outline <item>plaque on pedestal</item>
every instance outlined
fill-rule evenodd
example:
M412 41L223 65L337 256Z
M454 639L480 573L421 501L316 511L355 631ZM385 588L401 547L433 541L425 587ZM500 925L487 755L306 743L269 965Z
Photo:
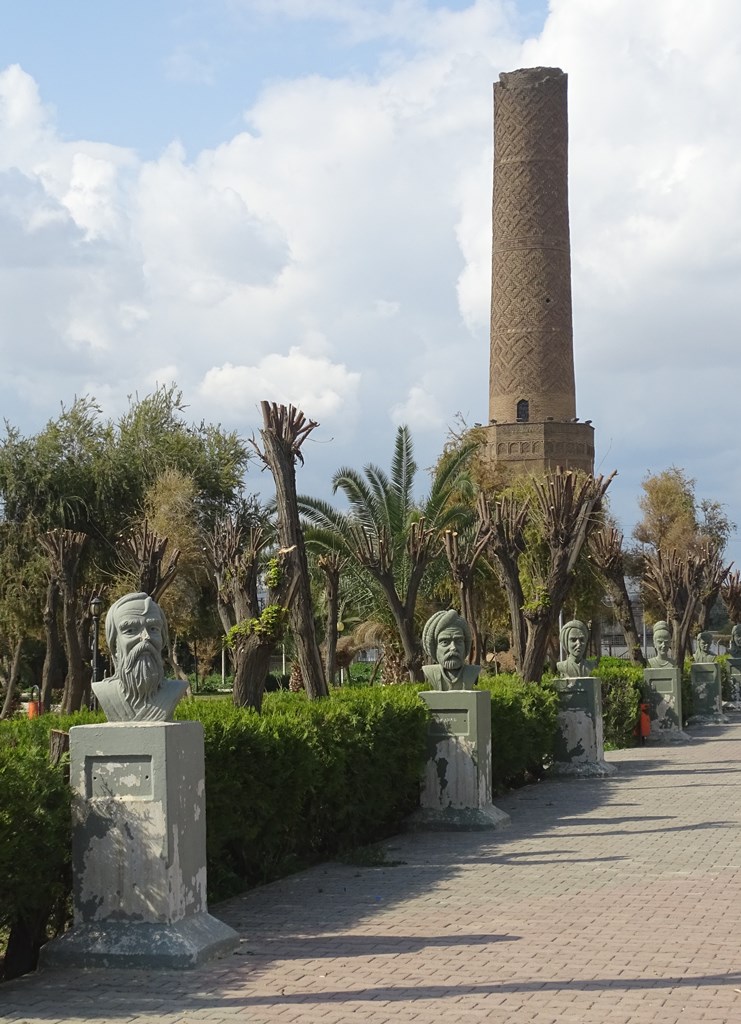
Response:
M491 697L488 691L424 691L419 694L431 710L428 734L428 756L420 799L420 808L410 819L409 826L418 829L462 830L483 830L501 828L510 824L510 817L492 804L491 736Z
M722 695L720 666L715 661L694 663L691 667L691 682L693 701L693 714L689 721L691 725L718 724L727 722L728 718L722 713Z
M649 706L651 730L649 739L653 742L668 743L691 739L682 729L681 671L678 667L669 666L660 668L644 668L644 700Z
M71 784L73 791L73 870L74 924L70 931L42 948L42 962L58 966L193 967L212 954L230 949L239 941L236 932L208 914L206 896L206 839L203 729L200 722L113 723L73 727L70 731Z
M605 762L604 751L601 688L600 680L594 677L583 677L573 678L563 677L554 681L560 695L560 705L554 755L553 774L586 777L606 777L616 774L616 767Z

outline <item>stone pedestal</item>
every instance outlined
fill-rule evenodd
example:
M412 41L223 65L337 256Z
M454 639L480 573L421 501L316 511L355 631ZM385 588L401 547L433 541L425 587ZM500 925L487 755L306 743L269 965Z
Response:
M420 800L420 808L412 817L409 823L412 828L450 830L486 830L504 827L510 824L510 817L492 804L491 731L491 697L488 691L424 691L419 694L431 710L428 737L428 755Z
M722 713L722 695L720 666L714 662L700 663L691 664L691 683L694 707L692 716L689 721L691 725L716 724L727 722L728 718Z
M741 658L735 657L728 657L727 662L730 680L731 700L731 707L735 710L741 710Z
M594 677L562 678L555 681L560 697L560 706L554 754L553 774L583 777L606 777L616 774L616 767L605 762L604 751L601 688L600 680Z
M236 932L208 914L206 895L206 834L203 731L200 722L156 723L118 723L73 727L70 731L71 784L73 791L73 866L74 926L68 933L42 948L42 963L73 966L193 967L211 954L230 949L239 941Z
M670 667L644 669L644 678L643 699L649 706L651 728L650 741L661 743L679 742L691 739L682 729L681 669Z

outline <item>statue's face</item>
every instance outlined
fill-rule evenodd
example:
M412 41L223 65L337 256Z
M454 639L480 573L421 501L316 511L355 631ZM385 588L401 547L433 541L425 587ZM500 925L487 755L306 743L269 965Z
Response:
M664 633L654 634L654 645L657 655L663 658L667 658L670 648L670 637Z
M116 610L115 622L116 628L116 659L124 661L141 643L146 648L154 649L161 655L164 643L161 616L150 597L145 600L131 602Z
M741 646L741 624L737 624L733 626L731 636L732 640L736 646Z
M586 637L580 630L572 629L569 634L567 642L568 650L569 655L573 656L578 661L582 660L586 647Z
M443 630L438 634L436 650L436 660L446 671L457 672L463 667L466 655L466 639L462 631L454 627L450 627Z
M698 635L697 640L697 645L699 649L702 653L708 653L710 646L708 639L702 635Z

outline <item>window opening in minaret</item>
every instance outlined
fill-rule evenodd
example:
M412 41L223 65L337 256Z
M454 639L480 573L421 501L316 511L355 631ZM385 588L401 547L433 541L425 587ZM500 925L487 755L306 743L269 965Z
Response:
M522 399L517 402L516 415L517 422L527 422L529 419L529 404L528 400Z

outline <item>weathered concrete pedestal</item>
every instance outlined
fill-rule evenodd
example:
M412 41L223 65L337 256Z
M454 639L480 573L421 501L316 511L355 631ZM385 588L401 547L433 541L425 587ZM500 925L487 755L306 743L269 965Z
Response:
M692 716L689 720L691 725L717 724L727 723L729 719L722 713L722 695L720 666L714 662L699 662L691 665L691 683L694 707Z
M70 931L42 948L42 964L90 967L156 967L187 968L238 943L238 934L208 913L206 894L206 833L203 732L200 722L116 723L74 727L70 730L71 785L73 789L73 866L74 926Z
M409 827L416 829L476 831L501 828L510 825L510 816L492 804L491 731L491 697L488 691L424 691L419 694L431 710L428 737L428 756L420 799L420 809L408 820Z
M583 777L607 777L616 774L616 767L605 762L604 756L603 724L600 680L594 677L558 678L555 683L560 695L560 705L552 771L555 775Z
M686 741L692 739L682 729L681 669L669 666L660 668L644 668L644 678L643 699L649 706L651 729L649 740L655 743L669 743Z
M735 657L728 657L727 663L730 679L731 698L730 705L735 710L741 710L741 658Z

